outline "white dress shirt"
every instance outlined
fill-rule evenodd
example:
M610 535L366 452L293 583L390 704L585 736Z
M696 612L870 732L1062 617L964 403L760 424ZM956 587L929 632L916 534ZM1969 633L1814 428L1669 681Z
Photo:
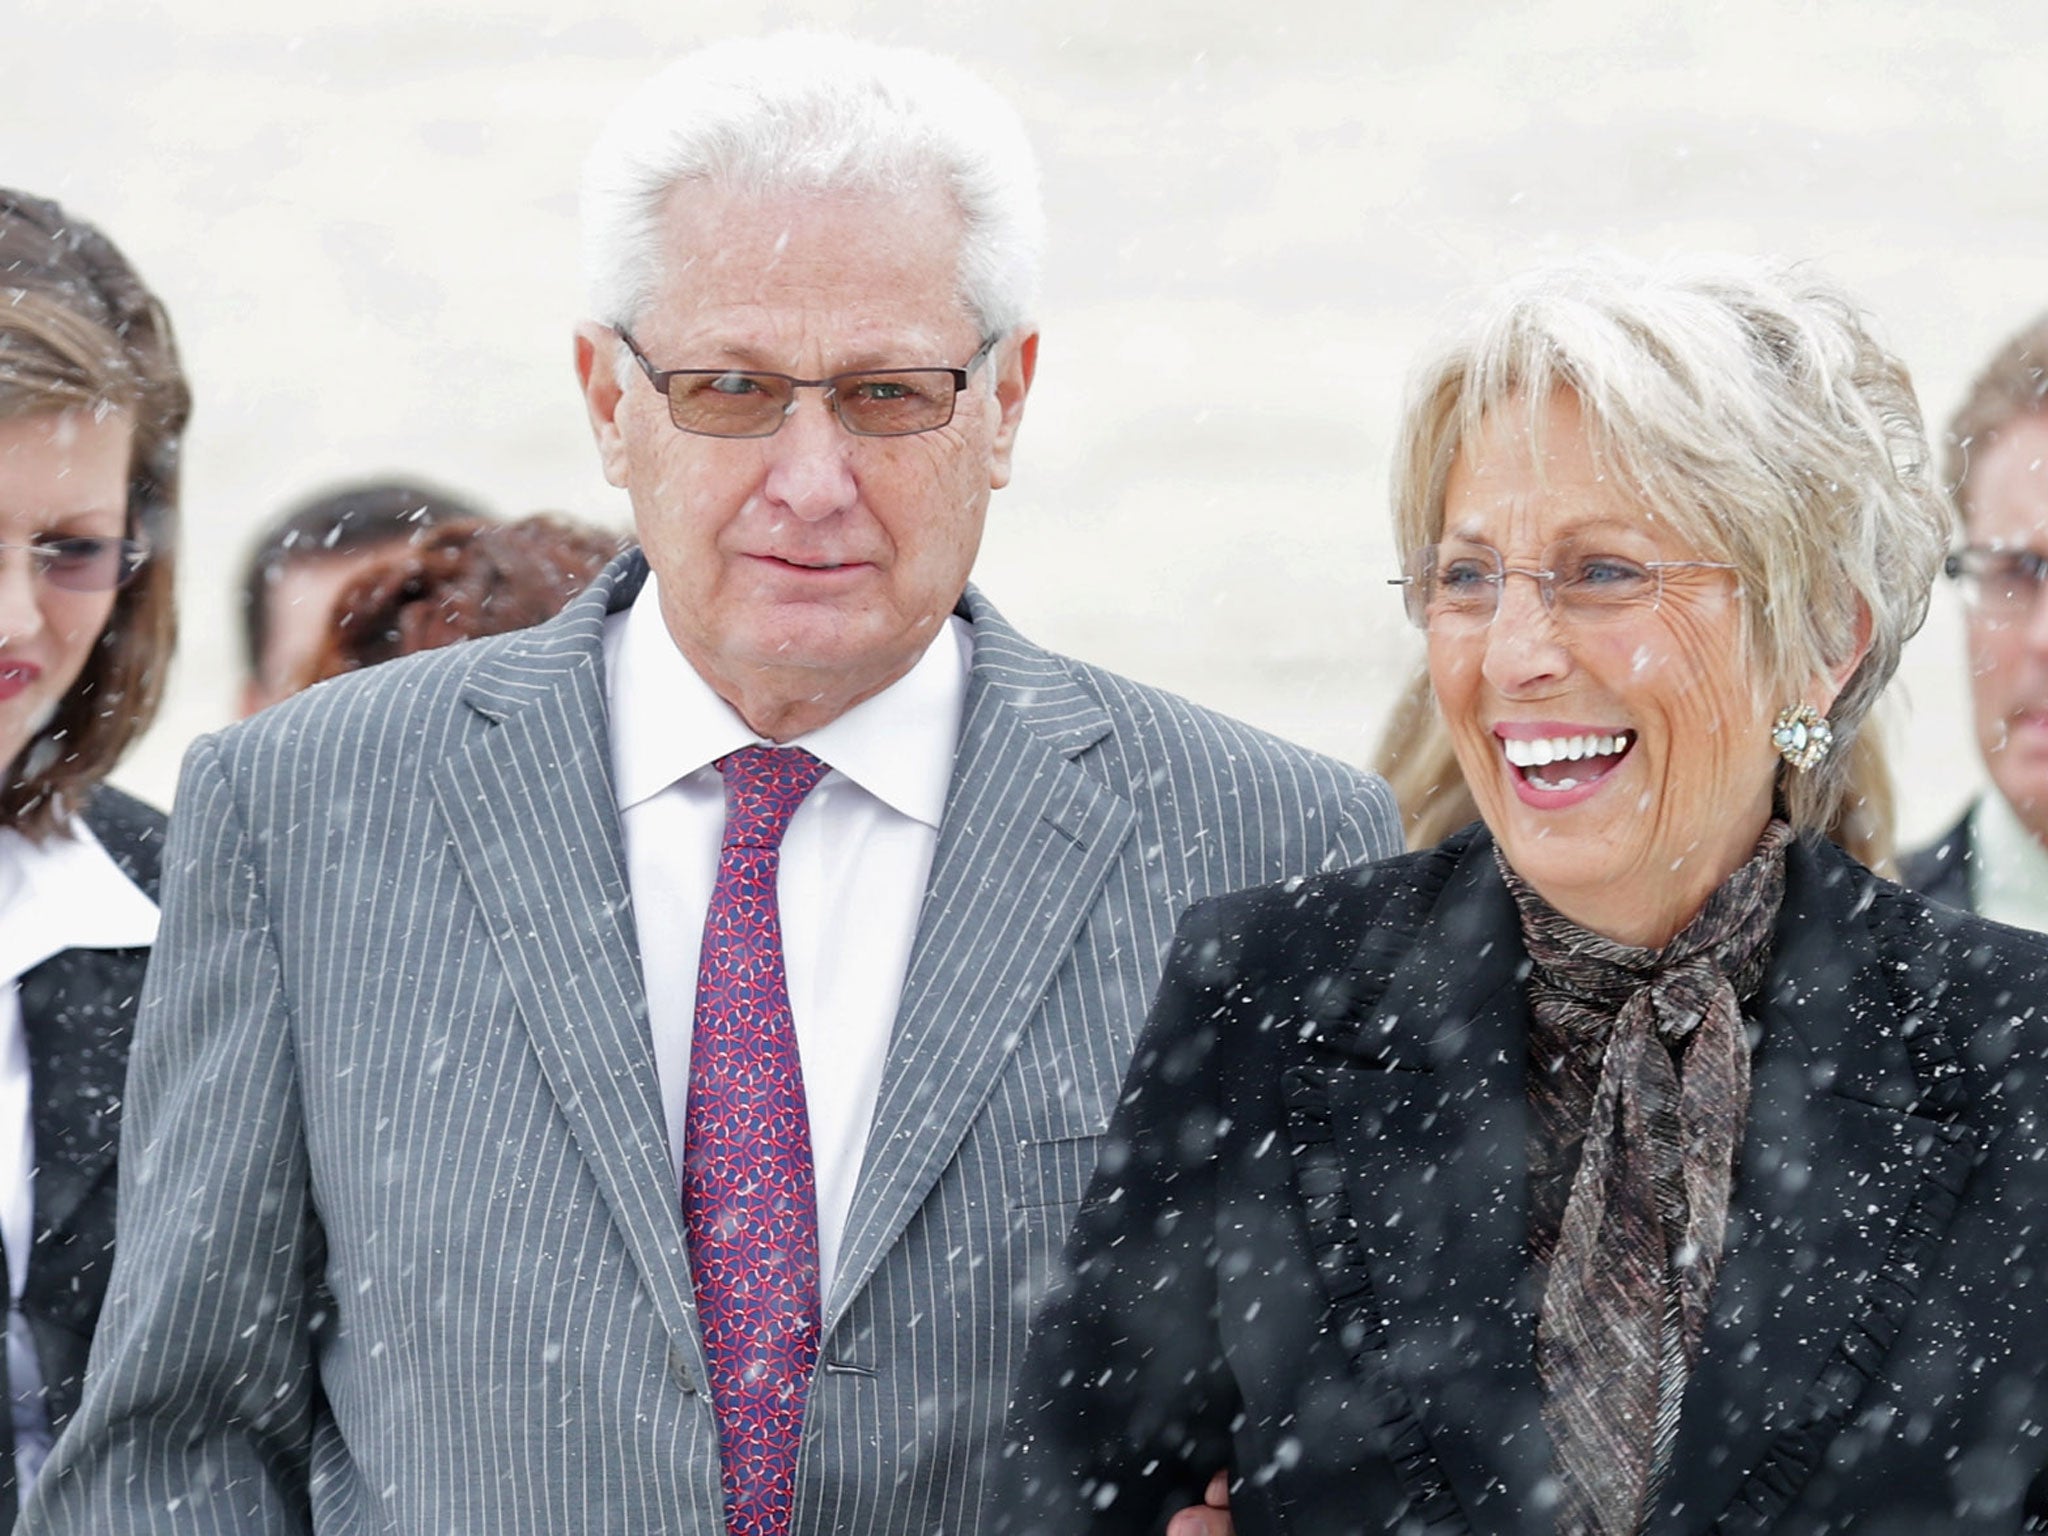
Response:
M818 1204L821 1301L829 1292L868 1136L950 780L971 665L972 631L953 617L908 675L831 723L794 741L830 768L796 812L783 839L778 889L786 975L809 1112ZM714 760L761 739L695 672L676 647L661 616L656 579L651 574L632 606L607 620L604 642L611 756L665 1121L679 1190L682 1180L690 1050L702 932L715 881L725 819L723 784Z
M25 1497L53 1441L42 1399L42 1377L32 1333L20 1309L34 1233L33 1177L35 1157L31 1072L18 983L28 971L67 948L113 949L148 946L155 941L159 910L123 873L87 828L75 822L69 835L54 835L39 845L12 828L0 828L0 1241L5 1248L9 1304L6 1348L12 1399L18 1496Z
M2048 853L1996 787L1986 790L1972 813L1969 839L1972 867L1970 874L1973 905L1980 915L2010 925L2048 933Z

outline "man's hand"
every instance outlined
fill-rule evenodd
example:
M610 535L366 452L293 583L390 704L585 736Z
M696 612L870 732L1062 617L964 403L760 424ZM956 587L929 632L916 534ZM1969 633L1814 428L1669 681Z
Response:
M1230 1513L1227 1472L1219 1470L1211 1479L1205 1490L1203 1504L1183 1509L1174 1515L1168 1523L1166 1536L1234 1536L1234 1526Z

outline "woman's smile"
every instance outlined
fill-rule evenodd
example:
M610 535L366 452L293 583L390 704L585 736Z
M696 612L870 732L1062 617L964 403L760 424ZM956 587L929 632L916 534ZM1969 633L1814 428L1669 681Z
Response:
M1580 803L1619 767L1635 743L1635 733L1625 728L1558 728L1548 725L1531 726L1504 722L1494 725L1494 734L1501 741L1502 756L1526 804L1559 806Z

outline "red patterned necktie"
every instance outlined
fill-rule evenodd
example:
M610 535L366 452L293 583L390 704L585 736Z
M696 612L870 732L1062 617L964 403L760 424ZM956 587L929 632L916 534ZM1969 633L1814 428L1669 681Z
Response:
M727 1529L731 1536L782 1536L789 1529L798 1446L820 1333L816 1196L806 1099L784 968L776 889L781 839L798 806L828 769L804 750L753 746L719 759L728 807L719 866L704 929L691 1047L682 1202L720 1440Z

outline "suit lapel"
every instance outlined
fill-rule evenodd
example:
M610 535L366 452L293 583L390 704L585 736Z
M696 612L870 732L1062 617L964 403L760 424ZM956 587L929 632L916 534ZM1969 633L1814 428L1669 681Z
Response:
M436 798L544 1075L632 1253L654 1304L699 1382L706 1376L654 1063L610 765L601 645L604 615L631 602L646 569L636 561L616 566L559 619L481 664L464 693L478 726L448 759L435 782Z
M1975 910L1971 886L1974 857L1973 824L1982 801L1975 802L1939 840L1926 847L1900 856L1900 882L1934 901L1969 911Z
M1083 771L1073 759L1111 731L1108 716L1048 655L1023 641L970 589L962 609L975 626L975 655L951 786L842 1253L825 1311L828 1334L936 1183L1066 956L1136 820L1130 807Z
M35 1227L38 1242L47 1234L64 1235L77 1208L114 1160L122 1089L134 1008L149 953L146 949L94 950L69 948L27 972L21 979L19 996L34 1091L32 1108L36 1166L34 1181Z
M1359 1009L1352 1027L1331 1029L1323 1053L1333 1135L1352 1218L1351 1235L1371 1284L1365 1307L1376 1307L1385 1343L1354 1352L1354 1364L1368 1381L1385 1372L1399 1388L1390 1413L1413 1423L1460 1508L1526 1511L1536 1507L1536 1485L1549 1469L1531 1350L1535 1317L1527 1285L1527 1114L1522 952L1512 905L1494 867L1490 840L1480 837L1467 849L1376 1000ZM1368 934L1355 972L1386 972L1388 936ZM1372 1318L1341 1322L1340 1335L1370 1340ZM1436 1475L1413 1468L1425 1504Z
M1926 1099L1926 1088L1899 1034L1870 1024L1906 1016L1884 969L1901 958L1883 953L1863 915L1867 902L1847 882L1867 885L1873 877L1839 858L1820 859L1796 843L1788 855L1787 887L1765 988L1752 1010L1761 1038L1753 1058L1750 1111L1738 1165L1730 1238L1698 1364L1688 1386L1671 1480L1660 1503L1686 1529L1700 1529L1729 1508L1787 1437L1811 1437L1825 1412L1839 1407L1829 1389L1834 1357L1846 1350L1857 1361L1856 1380L1875 1371L1914 1293L1901 1274L1911 1244L1939 1244L1952 1205L1919 1200L1930 1179L1954 1180L1974 1147L1974 1132L1910 1113ZM1803 1450L1789 1484L1782 1472L1766 1478L1794 1492L1812 1465ZM1882 1330L1863 1326L1875 1304L1888 1315Z

